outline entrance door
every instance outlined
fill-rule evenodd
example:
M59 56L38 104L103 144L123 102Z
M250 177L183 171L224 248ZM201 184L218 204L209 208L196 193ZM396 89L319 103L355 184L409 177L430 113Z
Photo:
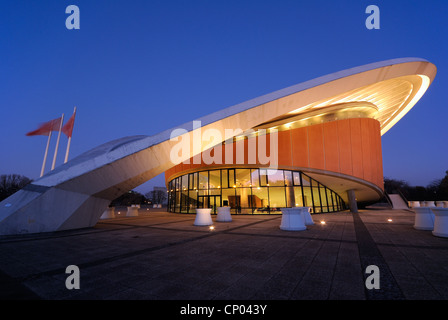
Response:
M217 195L211 195L209 196L199 196L198 198L199 203L198 207L203 208L210 208L212 209L211 213L214 214L216 214L217 210L216 208L220 206L221 206L221 196Z
M216 196L209 196L210 209L211 207L212 209L212 213L215 214L217 213L217 207L220 207L221 205L221 196L214 195Z

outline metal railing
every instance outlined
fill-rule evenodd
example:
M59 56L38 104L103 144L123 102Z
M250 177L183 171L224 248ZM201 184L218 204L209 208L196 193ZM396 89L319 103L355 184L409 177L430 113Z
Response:
M384 196L386 200L391 207L393 207L393 204L387 192L384 192Z
M409 208L409 203L408 201L400 189L397 189L399 195L403 200L408 208Z

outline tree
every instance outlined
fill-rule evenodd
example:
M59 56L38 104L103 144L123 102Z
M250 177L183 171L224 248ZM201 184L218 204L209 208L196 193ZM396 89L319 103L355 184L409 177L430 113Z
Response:
M6 174L0 176L0 202L16 192L21 189L32 181L32 180L24 176L17 174L10 174L6 175Z
M426 187L427 199L425 200L433 200L431 201L439 200L439 192L440 186L442 179L438 179L433 181Z
M401 180L397 180L384 177L384 188L387 193L390 194L399 193L397 192L405 190L409 188L409 184L405 181Z
M409 190L409 195L407 198L407 199L415 201L423 201L428 200L427 195L427 191L425 187L421 186L415 186Z
M147 200L145 196L135 191L132 190L115 199L111 202L110 206L130 206L134 204L144 204L146 200Z
M146 197L152 201L152 203L157 204L161 204L167 199L166 190L156 189L153 190L145 194Z
M444 201L448 201L448 171L447 169L445 177L440 181L438 193L439 200Z
M390 194L397 193L401 193L408 199L414 201L423 201L427 200L432 201L444 201L448 200L448 169L444 178L434 180L425 187L421 186L409 186L408 183L402 180L398 180L386 178L384 178L384 188L386 192Z

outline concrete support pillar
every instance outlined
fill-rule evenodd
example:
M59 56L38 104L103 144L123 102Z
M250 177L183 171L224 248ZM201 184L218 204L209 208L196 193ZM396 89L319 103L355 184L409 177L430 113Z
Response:
M347 191L348 198L350 210L353 213L358 213L358 208L356 200L355 191L352 189Z

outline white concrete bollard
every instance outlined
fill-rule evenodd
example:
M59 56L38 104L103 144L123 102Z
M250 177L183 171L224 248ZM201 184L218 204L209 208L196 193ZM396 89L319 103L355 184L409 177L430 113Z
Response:
M281 230L294 231L301 231L306 230L306 228L304 216L302 212L302 208L283 208L281 209L282 213L282 216L280 228Z
M219 222L231 222L232 220L232 218L230 212L230 207L226 206L224 207L218 207L217 210L217 216L216 221Z
M127 212L126 216L138 216L138 207L134 206L129 206L131 207L127 207Z
M436 202L436 207L443 208L444 206L444 202L442 201L436 201L435 204Z
M420 202L418 201L411 201L411 206L409 207L413 208L420 207Z
M310 210L311 212L311 207L302 207L302 213L304 218L305 224L306 225L314 225L314 222L311 215Z
M434 227L432 233L434 236L443 237L448 237L448 208L431 208L431 209L435 216Z
M103 213L101 217L99 218L102 219L106 219L115 218L115 213L114 209L116 208L113 207L108 207Z
M414 228L420 230L433 230L434 226L434 215L430 208L428 207L423 207L419 208L414 208L415 216Z
M194 224L196 226L208 226L213 224L213 222L211 216L211 208L197 208L196 211L196 216Z
M426 207L435 207L435 205L434 201L425 201Z

